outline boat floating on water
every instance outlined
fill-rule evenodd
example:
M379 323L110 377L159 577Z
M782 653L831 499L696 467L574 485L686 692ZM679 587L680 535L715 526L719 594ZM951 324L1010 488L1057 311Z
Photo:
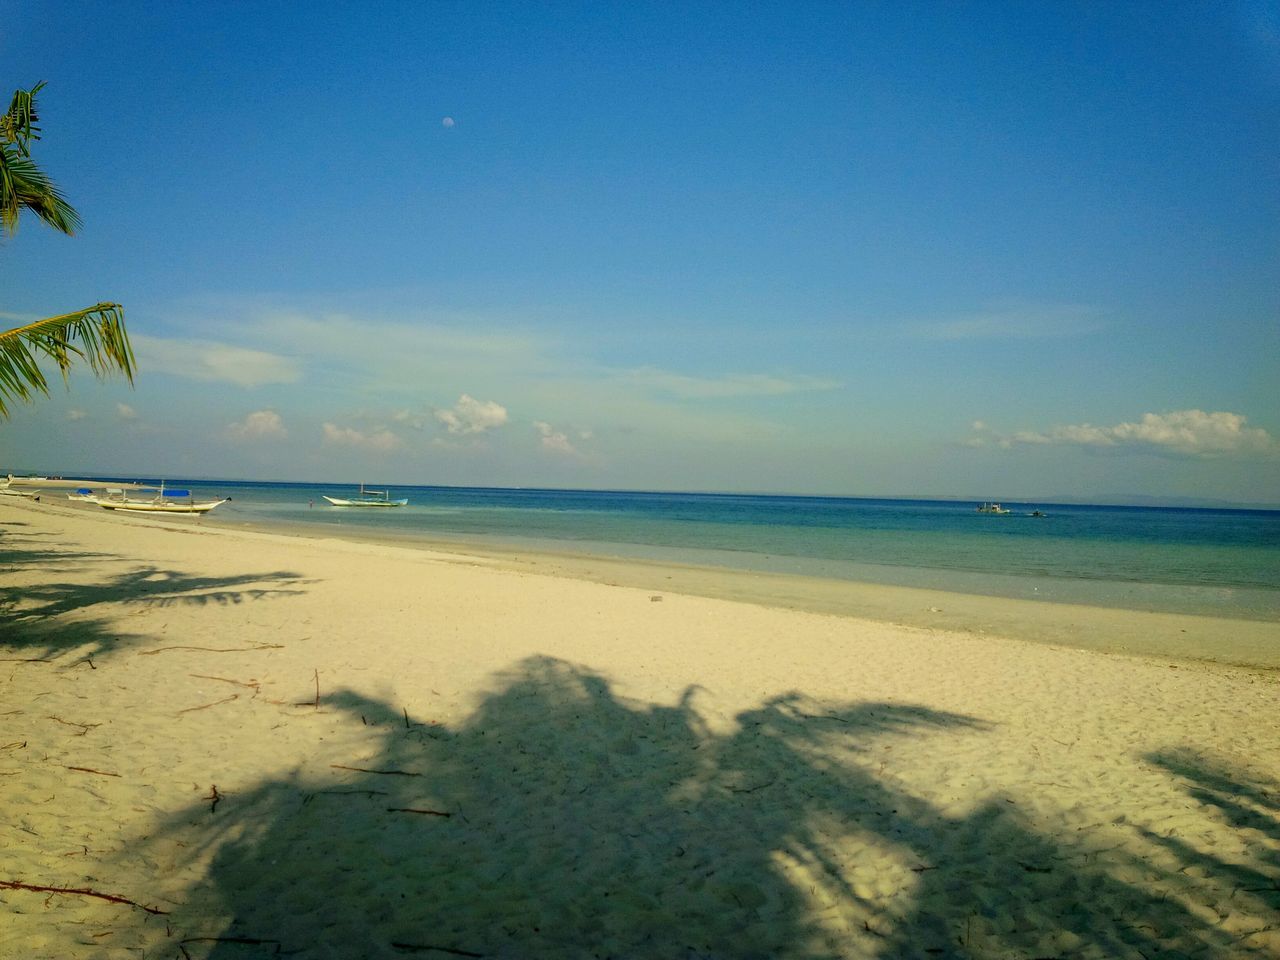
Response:
M133 512L176 514L205 514L231 498L227 498L205 501L195 501L190 490L174 489L166 490L162 481L155 495L149 499L129 499L122 490L118 499L111 495L113 491L109 490L107 498L95 497L88 500L108 510L123 510Z
M987 514L1005 515L1011 513L1010 509L1004 508L1000 503L988 502L978 506L976 512Z
M405 506L408 502L408 498L391 499L388 491L367 490L361 482L359 495L353 499L331 497L327 495L322 495L324 499L334 506L339 507L392 507Z

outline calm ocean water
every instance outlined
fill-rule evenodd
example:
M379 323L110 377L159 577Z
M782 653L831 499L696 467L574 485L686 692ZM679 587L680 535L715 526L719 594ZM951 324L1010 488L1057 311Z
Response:
M392 496L410 498L406 508L367 510L330 507L320 495L351 496L354 488L338 484L259 483L173 480L197 492L234 497L202 522L223 525L288 525L354 537L441 541L685 563L1075 603L1280 620L1280 512L1009 503L1010 516L983 515L969 502L771 496L391 486ZM1031 518L1033 508L1048 516Z

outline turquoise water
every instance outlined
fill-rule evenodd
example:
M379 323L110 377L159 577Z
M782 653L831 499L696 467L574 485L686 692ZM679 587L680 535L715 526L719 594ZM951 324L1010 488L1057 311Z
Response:
M967 502L767 496L391 486L394 497L409 497L408 507L380 510L330 508L320 495L350 496L355 490L342 485L274 484L181 480L196 492L234 497L202 522L223 525L287 525L352 537L461 542L484 546L570 552L921 587L995 595L1280 621L1280 512L1006 503L1014 512L1005 516L983 515ZM1033 508L1048 516L1031 518Z

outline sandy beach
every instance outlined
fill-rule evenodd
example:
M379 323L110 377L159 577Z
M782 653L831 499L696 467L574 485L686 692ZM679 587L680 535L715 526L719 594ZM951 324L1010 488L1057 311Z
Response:
M701 583L688 571L462 554L160 521L14 498L0 507L0 958L754 957L1263 957L1280 951L1280 625L954 597L939 601L867 586L822 602L830 587L800 586L789 604L768 591ZM1034 639L1018 632L1039 617ZM917 619L893 614L917 603Z

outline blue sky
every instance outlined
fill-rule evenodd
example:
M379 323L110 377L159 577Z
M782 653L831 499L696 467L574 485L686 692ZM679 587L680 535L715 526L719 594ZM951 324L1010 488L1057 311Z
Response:
M48 471L462 484L1022 497L1147 494L1280 503L1280 5L1273 0L1227 3L857 3L5 4L0 57L10 89L47 79L38 159L82 212L84 231L67 239L29 218L0 247L0 326L110 300L124 303L141 370L135 389L82 375L0 426L0 463Z

